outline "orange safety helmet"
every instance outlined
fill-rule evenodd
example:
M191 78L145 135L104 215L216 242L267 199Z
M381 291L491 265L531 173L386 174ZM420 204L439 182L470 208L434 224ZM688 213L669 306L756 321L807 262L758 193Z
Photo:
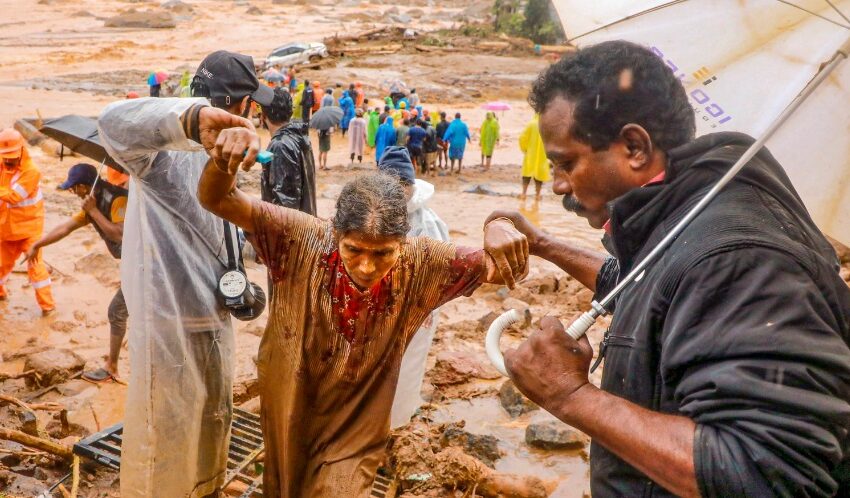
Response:
M24 137L16 130L12 128L5 128L0 133L0 158L7 159L13 159L21 157L23 148L25 144Z

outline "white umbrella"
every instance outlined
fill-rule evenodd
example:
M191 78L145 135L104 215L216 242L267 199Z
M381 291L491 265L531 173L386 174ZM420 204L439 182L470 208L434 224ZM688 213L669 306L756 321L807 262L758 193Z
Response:
M697 115L697 135L720 131L740 131L758 138L755 144L678 226L601 301L572 324L567 331L574 339L583 335L621 290L647 267L716 194L765 143L786 170L812 216L823 232L848 245L850 240L850 164L850 61L850 0L607 0L602 3L578 0L554 0L554 4L570 41L580 47L608 40L623 39L650 47L681 79ZM487 349L493 363L504 373L504 363L497 344L501 329L495 326L488 332ZM508 312L498 324L504 326L516 318Z

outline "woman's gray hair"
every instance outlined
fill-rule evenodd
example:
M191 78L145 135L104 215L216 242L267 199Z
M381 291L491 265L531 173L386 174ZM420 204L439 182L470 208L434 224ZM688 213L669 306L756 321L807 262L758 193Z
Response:
M404 189L396 177L382 173L377 173L358 177L344 186L336 202L336 211L333 221L333 227L340 237L354 230L373 237L405 237L410 229L407 212L407 201Z

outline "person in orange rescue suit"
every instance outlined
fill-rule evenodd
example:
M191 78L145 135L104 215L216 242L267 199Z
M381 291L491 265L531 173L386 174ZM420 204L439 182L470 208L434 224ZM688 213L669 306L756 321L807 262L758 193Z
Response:
M42 193L39 184L42 175L31 160L22 135L14 129L9 128L0 130L0 160L3 164L0 168L0 300L8 299L5 284L18 258L28 250L42 235L44 219L44 206ZM28 262L28 274L31 285L35 292L37 301L45 316L50 314L56 309L51 291L49 274L40 254Z

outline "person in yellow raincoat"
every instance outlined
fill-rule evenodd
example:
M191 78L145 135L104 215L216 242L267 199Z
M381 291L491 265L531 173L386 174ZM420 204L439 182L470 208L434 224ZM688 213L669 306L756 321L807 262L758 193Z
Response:
M293 111L291 119L296 120L302 120L303 116L301 104L303 96L304 88L304 82L299 83L293 96Z
M496 143L500 140L500 126L494 112L488 112L485 119L480 128L481 166L485 172L491 168L492 157Z
M14 267L16 260L30 248L42 235L44 219L43 195L39 185L41 177L41 173L31 160L22 135L14 129L9 128L0 130L0 201L0 300L8 299L4 284ZM28 262L28 276L43 315L49 315L56 309L50 286L50 277L39 250Z
M539 132L538 125L538 117L536 114L533 119L528 123L519 138L519 145L521 150L524 154L524 158L522 170L522 180L523 186L521 199L525 201L528 187L532 178L535 180L535 200L539 202L541 199L541 191L543 183L550 180L550 166L545 152L544 145Z

